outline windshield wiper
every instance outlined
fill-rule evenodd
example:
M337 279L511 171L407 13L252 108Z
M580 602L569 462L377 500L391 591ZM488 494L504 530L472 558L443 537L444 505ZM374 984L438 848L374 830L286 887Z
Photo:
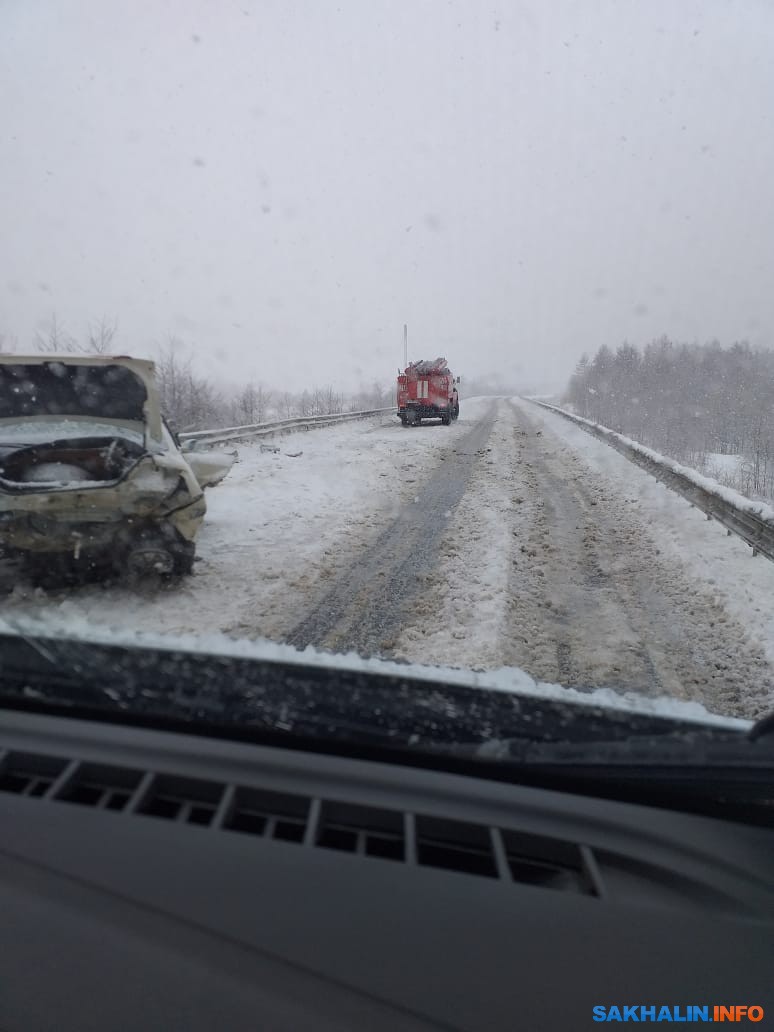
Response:
M708 726L664 735L638 735L626 740L592 740L584 742L534 742L521 737L483 743L469 743L455 747L455 752L483 760L534 765L546 764L559 768L607 769L612 773L626 769L701 771L714 777L722 769L737 769L766 771L774 789L774 742L752 739L746 734Z
M759 719L750 730L748 736L751 741L757 741L761 739L774 736L774 712L773 712Z
M579 754L591 759L618 745L617 756L623 759L636 753L654 757L676 740L681 751L697 756L704 741L746 743L745 734L732 728L699 725L670 718L449 683L323 666L73 641L35 635L0 634L0 698L46 701L51 707L100 709L108 720L112 712L238 730L256 729L321 737L333 741L381 742L436 754L440 752L500 762L559 762L561 749L574 745L573 762Z

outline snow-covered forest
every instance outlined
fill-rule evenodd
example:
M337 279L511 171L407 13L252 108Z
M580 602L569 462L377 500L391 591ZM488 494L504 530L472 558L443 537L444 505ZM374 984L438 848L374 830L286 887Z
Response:
M627 435L679 461L690 465L751 496L774 498L774 352L739 342L724 348L717 341L706 344L676 344L664 336L639 349L624 342L616 351L602 345L593 358L582 357L572 377L564 399L577 413Z

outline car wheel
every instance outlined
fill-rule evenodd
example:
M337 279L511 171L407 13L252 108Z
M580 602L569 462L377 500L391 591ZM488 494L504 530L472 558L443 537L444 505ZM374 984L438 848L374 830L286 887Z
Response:
M187 576L192 574L195 561L195 544L186 542L186 546L181 546L174 556L173 574L177 576Z

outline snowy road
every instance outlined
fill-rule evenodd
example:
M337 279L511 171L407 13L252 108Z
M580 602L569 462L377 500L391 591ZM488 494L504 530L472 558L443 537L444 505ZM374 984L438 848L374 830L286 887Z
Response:
M559 436L561 420L531 406L511 403L495 425L492 465L483 467L470 495L476 506L458 522L472 529L446 540L448 553L456 558L451 589L444 610L408 627L396 650L410 657L422 641L431 658L440 663L449 645L449 629L465 621L461 598L480 623L483 608L492 614L486 639L470 627L474 666L519 666L537 678L585 688L607 686L700 701L717 712L748 713L769 709L774 689L774 677L762 643L751 640L719 597L716 583L702 583L685 568L679 556L665 552L653 514L663 519L666 532L675 516L674 501L681 502L677 514L688 535L706 529L706 519L665 489L654 507L640 492L655 482L623 458L616 480L587 465L588 446L605 445L585 436L570 443ZM771 564L754 561L742 545L741 564L752 566L774 587ZM483 509L496 515L486 535L475 533L473 515ZM739 546L716 532L711 547L722 551Z
M305 619L286 636L286 641L299 647L311 645L337 651L355 651L362 655L389 654L394 646L394 637L408 620L437 568L439 544L467 487L470 477L486 447L492 429L494 406L441 457L440 465L424 473L418 493L405 502L396 518L357 559ZM424 432L432 433L429 425Z
M239 461L224 482L207 492L208 512L198 540L198 556L193 576L168 589L131 590L121 586L93 586L48 592L21 581L0 604L0 617L36 616L82 628L96 625L174 634L220 632L235 637L281 639L300 623L330 588L398 517L405 502L413 505L428 473L448 463L453 467L456 444L475 428L491 402L469 402L467 414L451 427L429 424L413 430L402 429L395 415L277 438L277 453L262 449L259 443L239 446Z
M201 537L195 575L173 589L135 591L114 585L47 593L21 582L0 605L0 617L38 616L82 630L99 625L140 631L202 634L219 631L236 638L266 639L449 666L488 670L518 665L535 678L583 689L603 688L698 701L714 712L751 718L774 705L774 618L768 603L774 589L774 564L751 558L750 550L610 448L564 420L521 400L467 400L458 424L403 430L392 417L282 438L279 453L262 452L258 444L240 447L240 461L226 481L208 493L209 511Z
M450 560L446 598L442 609L428 607L400 638L395 653L411 659L422 650L430 661L441 662L464 641L471 666L520 666L537 679L583 688L609 687L703 702L712 711L748 716L770 710L774 696L772 653L774 626L766 601L774 587L774 565L751 557L751 551L620 455L561 418L522 401L501 403L488 462L481 467L460 507L455 532L447 535L441 547Z

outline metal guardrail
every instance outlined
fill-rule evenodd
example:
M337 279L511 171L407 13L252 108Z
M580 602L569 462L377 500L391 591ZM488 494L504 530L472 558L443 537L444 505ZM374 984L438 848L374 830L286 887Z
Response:
M768 519L734 503L719 493L694 481L691 477L672 468L648 453L642 446L635 447L621 435L599 424L594 423L558 407L539 401L532 401L537 405L564 417L617 450L668 487L681 495L694 506L725 527L729 535L734 533L752 547L754 556L760 553L774 562L774 519Z
M209 444L227 443L300 430L307 430L323 426L371 417L397 411L395 406L373 410L304 417L293 417L288 419L221 429L185 432L178 435L181 442L201 442Z

